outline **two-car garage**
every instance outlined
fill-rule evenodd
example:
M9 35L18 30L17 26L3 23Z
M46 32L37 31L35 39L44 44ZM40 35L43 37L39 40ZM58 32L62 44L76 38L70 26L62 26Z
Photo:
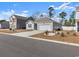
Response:
M44 17L46 18L42 18L35 20L34 24L35 22L37 25L37 30L47 30L45 31L49 30L47 31L52 31L56 29L62 27L60 26L62 25L57 22L49 18L48 18Z
M52 27L50 23L48 24L38 24L37 27L38 30L45 30L52 31Z

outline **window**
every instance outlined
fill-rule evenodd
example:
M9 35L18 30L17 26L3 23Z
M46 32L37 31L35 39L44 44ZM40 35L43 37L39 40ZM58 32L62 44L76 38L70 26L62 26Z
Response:
M32 24L28 24L28 27L31 28L32 26Z

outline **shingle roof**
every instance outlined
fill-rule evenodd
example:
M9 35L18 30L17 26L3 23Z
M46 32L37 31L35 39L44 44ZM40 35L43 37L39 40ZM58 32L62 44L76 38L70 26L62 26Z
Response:
M44 18L40 18L35 20L35 23L49 23L53 21L46 17Z
M27 20L27 17L25 17L17 15L12 15L14 16L19 20Z
M9 21L3 21L5 22L1 22L0 24L9 24Z
M44 18L40 18L36 20L35 19L35 23L49 23L54 22L59 23L47 17Z
M31 20L34 21L35 19L34 18L30 16L30 17L27 18L27 20Z
M35 20L31 17L25 17L16 15L12 15L14 16L19 20L32 20L36 23L49 23L54 22L59 23L47 17L42 17Z

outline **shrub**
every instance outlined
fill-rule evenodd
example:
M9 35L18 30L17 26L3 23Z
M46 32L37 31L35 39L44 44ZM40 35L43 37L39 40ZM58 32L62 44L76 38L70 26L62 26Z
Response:
M67 34L70 34L70 32L67 32Z
M65 34L63 32L60 34L62 38L63 36L64 38Z
M57 32L55 33L58 35L61 33Z
M45 31L45 34L48 35L48 31Z
M77 34L75 33L72 34L75 36L77 36Z
M10 27L9 30L12 30Z
M55 33L55 30L51 31L54 33Z
M61 31L61 29L59 28L57 29L55 30L57 31Z

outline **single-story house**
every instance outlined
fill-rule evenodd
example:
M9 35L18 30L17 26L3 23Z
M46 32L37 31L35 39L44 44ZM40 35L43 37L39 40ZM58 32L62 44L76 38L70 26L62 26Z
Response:
M14 28L13 27L17 29L25 29L26 27L26 23L27 17L20 16L16 15L12 15L10 18L9 25L10 23L10 28Z
M3 21L5 22L1 22L0 25L0 29L8 29L9 27L9 22L7 21Z
M26 23L26 29L41 30L46 30L50 31L55 30L59 28L61 29L61 24L47 17L41 17L43 18L39 18L35 20L28 19L28 21Z

